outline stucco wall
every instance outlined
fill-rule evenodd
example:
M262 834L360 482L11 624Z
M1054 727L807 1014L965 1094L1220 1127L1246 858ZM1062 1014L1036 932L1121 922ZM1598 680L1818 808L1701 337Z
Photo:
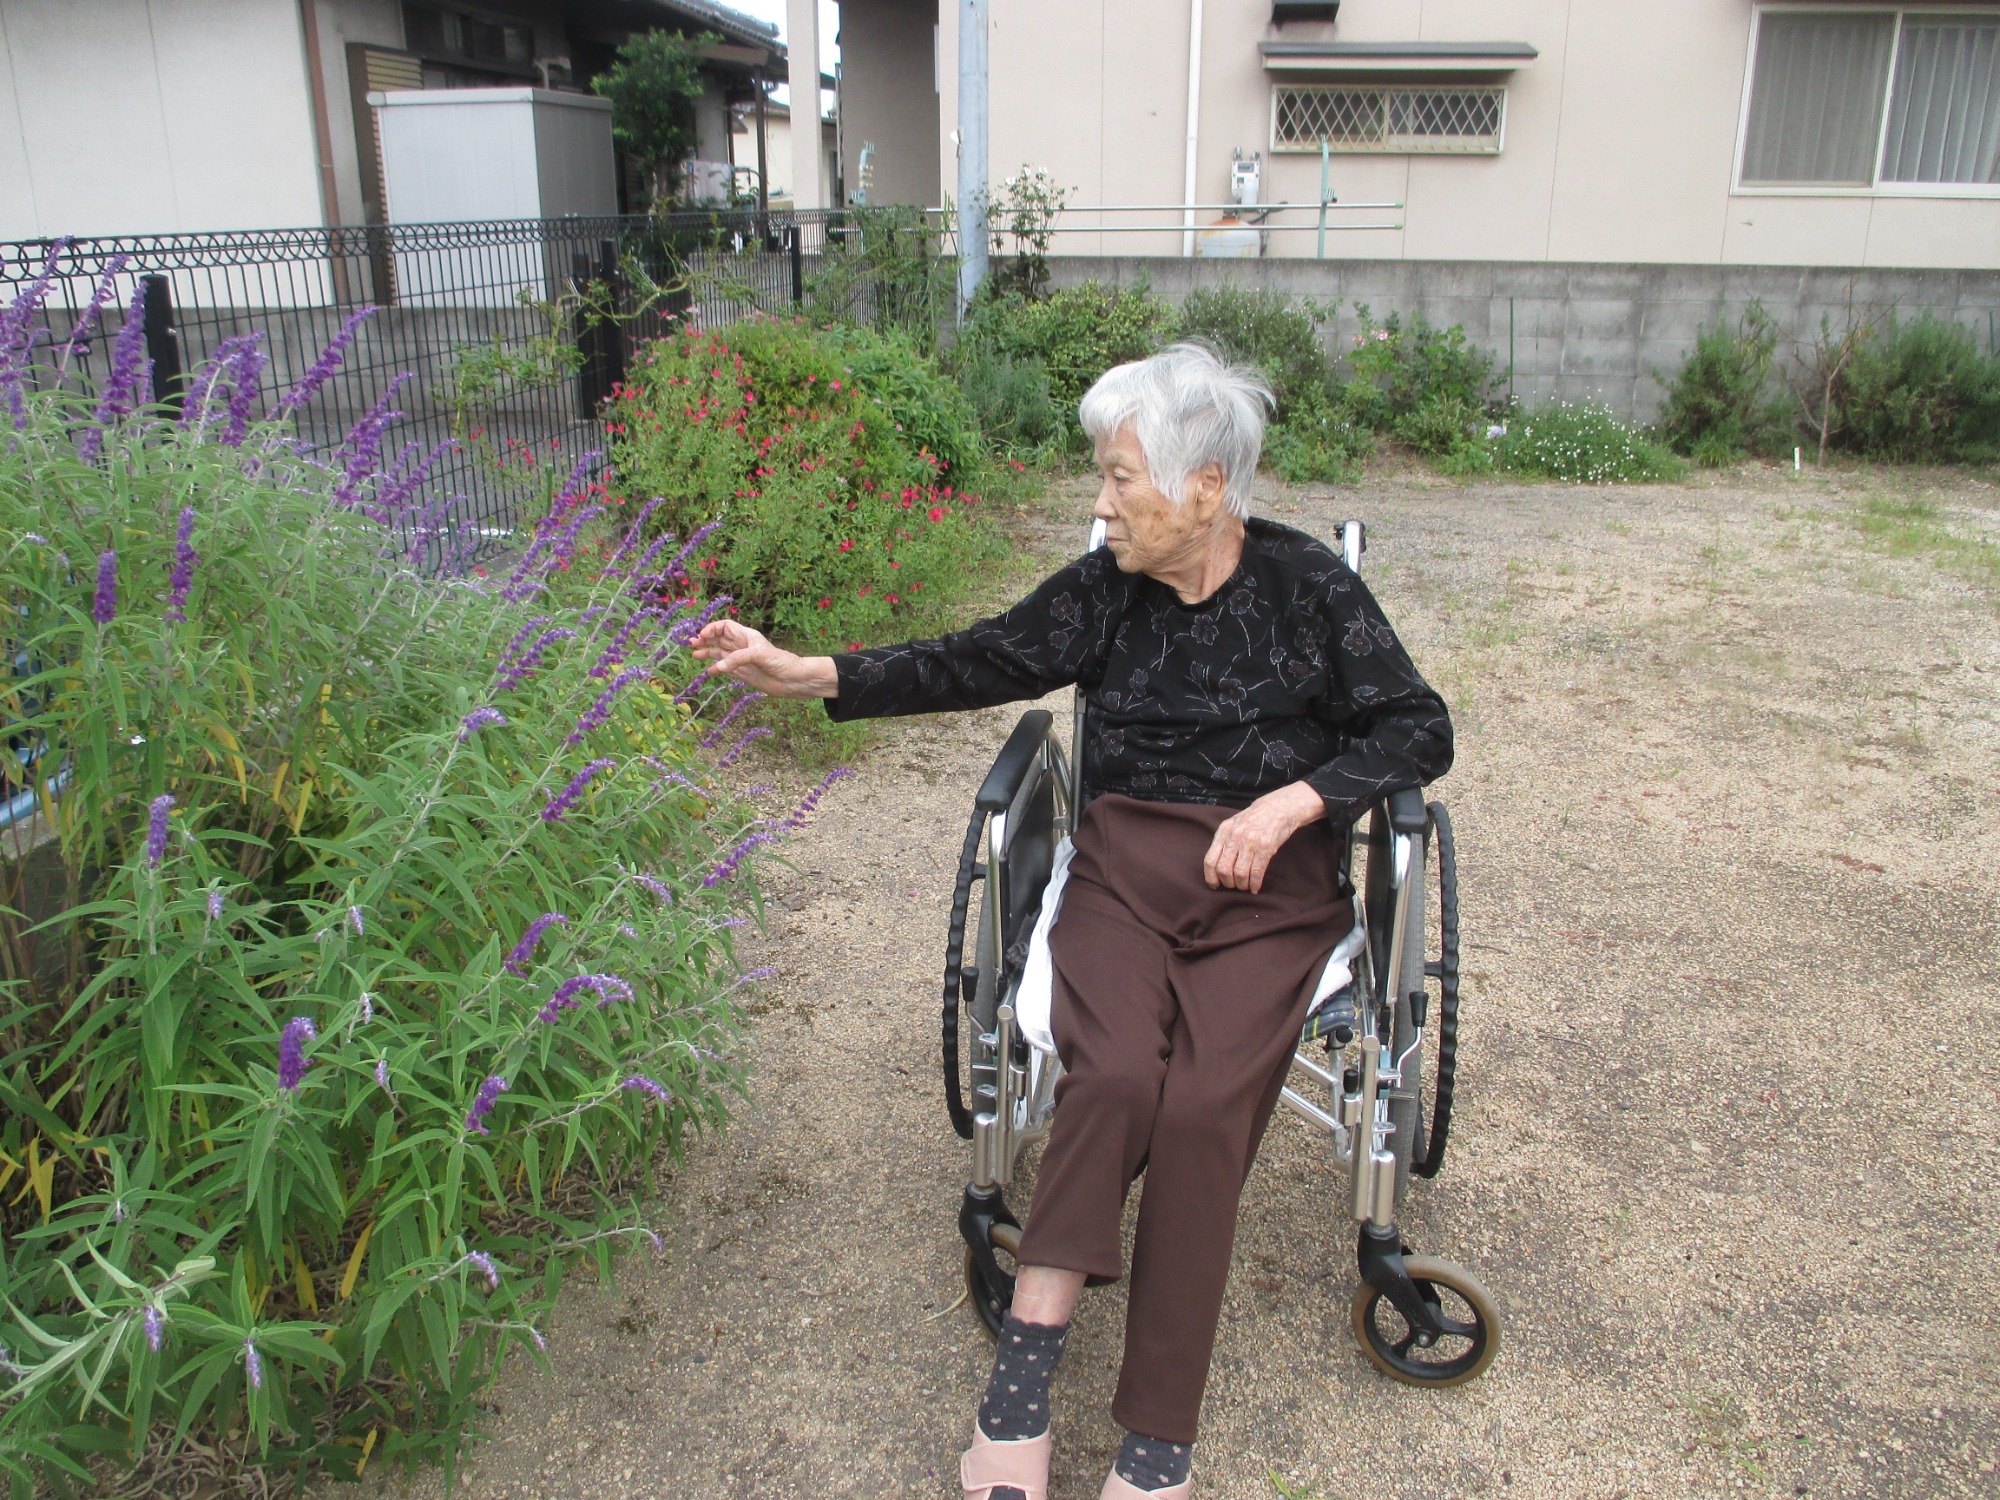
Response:
M1265 152L1264 200L1316 205L1321 181L1318 154L1271 153L1271 83L1256 49L1259 40L1526 41L1541 55L1509 78L1504 147L1498 156L1334 154L1331 186L1343 202L1403 204L1400 210L1335 211L1333 222L1397 223L1399 228L1329 234L1329 257L1980 268L2000 261L2000 197L1736 192L1733 177L1754 8L1752 0L1687 0L1648 6L1633 0L1350 0L1335 23L1271 28L1269 0L1205 0L1196 197L1211 204L1226 199L1232 149ZM1078 204L1179 204L1182 195L1189 15L1187 0L1010 0L991 9L989 177L996 182L1026 163L1051 168ZM1065 254L1175 254L1181 243L1175 227L1148 233L1058 235L1055 250ZM948 143L956 122L956 6L940 3L947 63L938 134ZM1272 235L1273 257L1313 256L1316 235L1306 228ZM844 14L858 22L884 0L844 0ZM950 190L957 169L946 144L940 188ZM1275 223L1308 225L1312 211L1282 213Z
M322 223L301 29L294 0L0 0L0 234L0 239L230 229Z
M1511 351L1515 395L1526 405L1552 399L1600 401L1623 415L1651 420L1662 394L1653 372L1676 370L1701 328L1737 318L1754 299L1775 318L1788 339L1782 358L1818 332L1823 314L1841 328L1851 303L1856 316L1894 312L1905 319L1927 309L1970 328L1984 348L2000 344L2000 271L1530 262L1422 261L1406 259L1224 261L1170 257L1064 258L1051 263L1058 286L1094 279L1121 286L1144 285L1177 304L1195 287L1237 285L1342 303L1323 331L1331 353L1345 352L1358 326L1355 304L1367 304L1378 320L1393 312L1464 327L1470 341L1493 353L1503 389Z
M864 4L844 3L841 8L843 175L851 197L859 184L858 165L862 143L872 141L870 203L939 205L940 147L933 32L939 9L937 0L869 0Z

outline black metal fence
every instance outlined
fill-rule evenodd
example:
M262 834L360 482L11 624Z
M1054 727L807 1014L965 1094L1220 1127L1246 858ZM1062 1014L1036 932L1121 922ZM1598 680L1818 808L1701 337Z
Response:
M0 303L38 275L54 251L56 280L42 312L51 347L61 345L100 276L123 257L116 296L82 352L85 371L100 374L136 279L147 281L146 335L157 398L176 400L190 376L230 337L260 333L268 360L261 378L266 407L301 376L355 308L374 304L338 371L298 421L308 443L334 445L398 374L410 375L396 394L398 441L451 445L426 480L426 503L443 503L477 551L495 550L599 440L597 408L622 376L630 349L680 321L713 328L753 312L783 313L801 305L825 272L847 261L865 274L835 279L849 300L887 304L865 273L870 223L835 212L718 211L667 215L306 229L19 242L0 245Z

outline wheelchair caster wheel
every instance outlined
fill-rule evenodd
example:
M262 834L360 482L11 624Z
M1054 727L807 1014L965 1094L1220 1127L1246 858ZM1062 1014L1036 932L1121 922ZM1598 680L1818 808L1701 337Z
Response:
M981 1265L980 1259L969 1246L965 1252L965 1274L969 1298L989 1334L997 1338L1011 1304L1014 1292L1014 1276L998 1263L1001 1255L1010 1264L1018 1264L1018 1249L1022 1232L1018 1226L997 1221L991 1227L988 1237L1000 1280L994 1281Z
M1363 1351L1377 1368L1394 1380L1415 1385L1444 1387L1464 1383L1482 1374L1499 1351L1500 1317L1489 1293L1471 1273L1451 1261L1408 1255L1402 1264L1424 1300L1439 1311L1447 1330L1426 1347L1389 1299L1366 1283L1357 1289L1351 1306L1352 1326Z

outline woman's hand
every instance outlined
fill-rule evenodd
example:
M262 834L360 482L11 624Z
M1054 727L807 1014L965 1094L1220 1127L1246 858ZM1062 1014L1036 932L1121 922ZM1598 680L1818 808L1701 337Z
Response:
M1262 796L1245 809L1224 821L1217 829L1204 861L1204 876L1207 886L1260 893L1270 862L1280 847L1300 828L1327 816L1324 799L1307 784L1301 781Z
M776 647L760 632L732 620L715 620L706 625L693 640L693 655L699 660L709 663L708 672L733 677L770 696L786 698L837 698L838 681L831 656L803 657Z

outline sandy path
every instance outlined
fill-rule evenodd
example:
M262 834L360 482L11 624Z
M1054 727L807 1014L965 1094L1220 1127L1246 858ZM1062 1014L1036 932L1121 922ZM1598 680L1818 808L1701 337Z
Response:
M1272 1497L1267 1470L1315 1496L1995 1495L2000 1104L1994 940L2000 893L2000 636L1993 602L1933 563L1874 551L1852 521L1876 481L1766 475L1707 485L1600 492L1457 485L1403 475L1339 497L1266 494L1266 511L1328 536L1347 512L1372 523L1367 575L1459 720L1460 761L1441 789L1458 825L1470 969L1459 1122L1445 1174L1414 1192L1407 1237L1476 1268L1511 1318L1500 1362L1475 1386L1434 1395L1389 1384L1362 1361L1346 1329L1352 1242L1320 1144L1281 1115L1248 1190L1196 1474L1204 1497ZM946 1496L990 1347L965 1307L952 1217L966 1166L942 1113L935 1055L937 978L952 870L972 788L1012 720L1013 710L895 726L791 849L799 874L776 873L769 933L754 957L781 970L759 1003L753 1106L667 1184L668 1254L626 1261L614 1288L579 1281L549 1328L553 1378L517 1364L494 1389L495 1418L461 1491L487 1498ZM1119 1346L1121 1292L1087 1297L1059 1385L1058 1500L1093 1497L1118 1435L1106 1412ZM1956 529L2000 539L2000 491L1958 478L1934 495ZM436 1495L437 1479L370 1475L370 1491Z

